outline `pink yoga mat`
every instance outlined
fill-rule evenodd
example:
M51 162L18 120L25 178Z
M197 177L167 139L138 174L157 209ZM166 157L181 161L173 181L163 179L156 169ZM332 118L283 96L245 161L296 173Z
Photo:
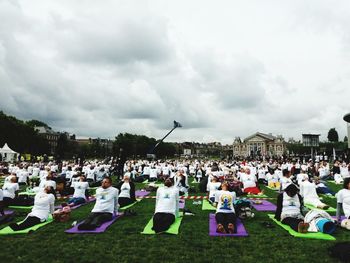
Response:
M139 190L135 191L135 194L136 198L139 197L144 197L150 194L150 192L148 191L144 191Z
M115 216L112 220L107 222L103 224L99 227L94 230L78 230L78 226L82 223L83 223L83 221L78 224L70 229L66 230L65 233L75 234L92 233L96 234L97 233L101 233L105 232L107 228L111 225L118 219L123 215L121 214L122 215Z
M253 200L252 202L252 206L258 211L276 211L276 205L270 202L265 200L261 200L262 202L262 204L255 204Z
M235 234L225 234L217 233L216 230L217 226L215 216L216 215L212 213L210 214L209 215L209 236L219 236L238 237L247 237L248 235L248 234L243 224L240 219L237 218L237 222L236 220L237 226L237 233Z

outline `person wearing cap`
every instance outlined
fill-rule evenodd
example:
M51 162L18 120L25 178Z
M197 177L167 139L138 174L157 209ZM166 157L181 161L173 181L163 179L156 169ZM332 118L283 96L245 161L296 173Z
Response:
M163 232L169 229L172 224L174 223L176 218L179 217L179 191L177 187L173 187L172 181L169 178L164 181L164 187L158 187L156 195L156 200L155 213L153 217L153 226L152 228L156 233Z
M130 176L131 176L130 172L126 172L123 177L123 180L118 183L116 187L119 191L118 203L119 203L120 208L131 204L136 201L135 194L135 184L130 180Z
M228 233L232 234L237 232L236 223L237 216L236 218L235 210L233 204L236 198L236 192L228 192L228 183L224 182L221 186L222 190L216 192L215 197L216 207L216 212L215 216L217 225L217 233Z
M303 233L306 233L309 226L309 224L304 222L304 218L302 214L303 200L302 196L298 192L299 190L297 186L293 184L289 184L282 193L279 194L277 200L277 208L275 214L275 219L291 227L295 231Z
M345 217L347 221L342 222L342 224L350 226L350 223L349 218L350 220L350 177L344 179L343 188L344 189L339 190L337 194L336 193L337 201L337 210L336 215L338 223L339 222L341 222L341 210L343 210ZM349 226L349 231L350 229L350 227Z

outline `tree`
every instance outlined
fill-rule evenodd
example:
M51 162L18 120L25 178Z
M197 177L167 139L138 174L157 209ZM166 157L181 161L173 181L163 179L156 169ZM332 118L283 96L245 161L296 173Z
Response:
M346 135L344 138L344 142L348 142L348 137Z
M38 127L43 126L48 128L52 128L50 127L45 123L41 121L37 120L29 120L31 121L27 121L26 124L31 127L34 128L36 126L40 126Z
M339 137L337 132L335 128L331 128L328 133L328 136L327 137L330 142L337 142L339 141Z

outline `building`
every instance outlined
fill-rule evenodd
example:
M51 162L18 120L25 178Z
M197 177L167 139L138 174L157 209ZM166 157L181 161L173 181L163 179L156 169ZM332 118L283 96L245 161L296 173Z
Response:
M35 125L34 130L38 132L38 134L44 137L48 142L50 146L50 153L53 154L56 152L57 145L59 137L60 137L60 133L53 131L50 127L46 126L36 126Z
M244 139L244 141L241 140L240 137L236 137L233 144L233 156L238 157L236 156L246 157L251 156L249 157L262 156L281 156L285 153L286 149L286 144L283 137L281 135L275 136L271 134L266 134L258 132Z

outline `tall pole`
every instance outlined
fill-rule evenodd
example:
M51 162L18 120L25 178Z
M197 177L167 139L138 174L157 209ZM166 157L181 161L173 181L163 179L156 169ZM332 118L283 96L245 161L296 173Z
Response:
M162 139L157 142L149 152L149 154L153 154L154 151L160 144L161 143L165 140L164 139L168 137L176 128L181 127L183 126L178 122L174 121L174 126Z

